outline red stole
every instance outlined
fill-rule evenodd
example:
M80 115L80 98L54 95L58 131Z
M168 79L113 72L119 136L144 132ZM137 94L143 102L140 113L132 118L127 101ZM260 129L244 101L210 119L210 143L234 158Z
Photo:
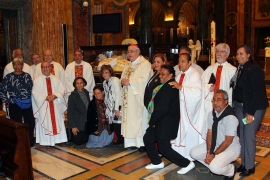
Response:
M179 81L179 83L182 87L182 82L183 82L185 75L186 74L182 73Z
M54 66L53 64L50 64L51 68L51 74L55 75Z
M79 65L75 66L75 78L78 77L83 77L83 65Z
M218 89L219 91L220 86L220 82L221 74L223 66L219 65L216 72L216 79L214 91L215 93Z
M52 125L53 135L57 135L58 134L57 131L56 123L55 112L54 105L53 101L50 101L49 103L50 113ZM50 77L46 77L46 81L48 96L52 95L52 90Z

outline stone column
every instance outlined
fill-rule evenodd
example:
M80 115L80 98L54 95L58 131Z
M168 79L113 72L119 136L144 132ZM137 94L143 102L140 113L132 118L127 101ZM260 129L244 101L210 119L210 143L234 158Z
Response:
M140 7L141 23L140 32L141 36L140 37L140 43L143 44L151 44L152 42L152 1L150 0L140 0Z
M198 15L199 13L198 20L198 36L197 34L198 39L201 43L202 47L201 54L208 54L207 47L203 39L206 39L211 37L207 37L208 32L207 34L209 28L207 26L207 17L206 0L199 0L198 3Z

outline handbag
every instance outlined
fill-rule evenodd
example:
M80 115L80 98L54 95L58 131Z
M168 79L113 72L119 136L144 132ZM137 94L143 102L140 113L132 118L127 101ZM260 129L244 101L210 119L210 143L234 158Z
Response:
M14 103L20 107L22 109L27 109L31 107L31 98L25 99L21 99L13 98Z

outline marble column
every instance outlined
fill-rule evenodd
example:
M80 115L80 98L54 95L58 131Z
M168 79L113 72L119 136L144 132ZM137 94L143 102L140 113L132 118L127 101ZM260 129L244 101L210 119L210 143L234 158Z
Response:
M208 54L207 47L203 39L207 39L208 29L209 29L207 25L207 13L206 4L206 0L199 0L198 3L198 14L199 14L198 18L199 24L197 28L198 28L198 36L197 34L198 39L201 43L202 47L201 54Z
M151 44L152 42L152 1L150 0L140 0L140 13L141 19L140 36L140 43L143 44Z

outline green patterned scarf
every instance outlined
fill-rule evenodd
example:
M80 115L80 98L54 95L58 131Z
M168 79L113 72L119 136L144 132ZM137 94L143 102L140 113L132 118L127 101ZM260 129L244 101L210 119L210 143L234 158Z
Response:
M148 105L148 121L149 123L152 114L154 110L154 99L156 95L163 86L165 83L159 85L153 90L152 95L152 96L151 100Z

